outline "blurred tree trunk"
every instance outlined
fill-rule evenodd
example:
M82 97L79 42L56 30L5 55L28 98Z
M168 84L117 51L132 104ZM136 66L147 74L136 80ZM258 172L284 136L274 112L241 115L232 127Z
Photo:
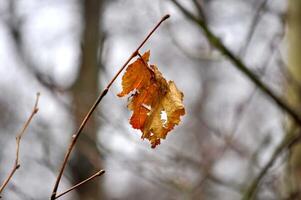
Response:
M294 107L297 112L301 113L301 89L299 84L296 84L296 82L301 82L301 25L301 0L289 0L288 20L289 32L288 31L289 51L289 64L288 68L289 72L292 76L295 81L291 81L288 86L288 97L290 104ZM301 195L301 144L299 143L292 148L290 154L289 172L290 182L289 186L290 196L298 196L297 199L300 199Z
M99 92L99 80L98 80L100 57L100 52L102 40L102 36L100 18L102 11L102 0L85 0L83 3L84 25L83 34L81 63L77 79L73 87L74 103L74 115L76 128L78 127L91 106L96 99ZM84 129L81 137L78 141L76 147L75 155L72 161L71 167L72 169L72 176L75 184L83 180L90 176L98 170L102 168L101 161L97 147L97 133L98 127L95 118L93 115ZM93 182L81 186L77 191L80 199L85 200L98 200L103 199L103 194L101 191L101 180L96 178Z

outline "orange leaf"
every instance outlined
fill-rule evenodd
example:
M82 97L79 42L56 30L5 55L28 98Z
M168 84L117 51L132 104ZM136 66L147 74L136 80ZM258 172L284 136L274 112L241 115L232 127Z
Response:
M174 82L172 81L167 82L155 65L148 66L148 62L150 53L149 51L142 56L143 60L139 58L134 62L128 66L126 71L122 79L122 92L117 95L120 97L124 96L134 91L133 97L129 101L128 108L134 112L129 122L133 128L142 130L142 138L147 138L151 143L153 149L160 143L160 139L165 139L169 131L171 131L174 127L180 123L180 116L185 115L185 109L183 103L183 93L178 90Z
M123 77L122 78L122 83L123 91L117 95L120 97L122 97L126 95L135 89L139 89L145 85L149 84L151 73L150 75L149 69L147 69L144 65L144 63L149 61L150 51L147 51L142 57L144 61L144 62L139 58L133 63L128 66L126 71Z

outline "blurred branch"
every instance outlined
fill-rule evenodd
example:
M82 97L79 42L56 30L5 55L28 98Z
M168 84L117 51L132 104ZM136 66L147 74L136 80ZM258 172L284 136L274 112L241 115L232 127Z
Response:
M19 197L18 199L34 200L35 200L34 196L33 198L34 194L29 194L23 191L22 190L22 189L16 186L16 182L15 184L13 180L9 183L12 183L6 188L9 190L17 196Z
M269 0L263 0L259 6L256 11L253 19L249 28L248 35L247 35L245 43L240 50L239 55L241 55L241 57L244 57L249 45L253 35L254 35L256 28L257 25L260 20L261 15L261 11L265 8L268 1Z
M37 93L36 98L36 100L31 114L25 123L20 133L17 135L16 140L16 156L13 168L12 169L8 176L4 181L0 188L0 194L1 194L6 186L13 176L14 174L20 166L19 160L20 144L22 138L25 133L25 132L32 120L34 116L38 111L38 104L40 93Z
M236 120L234 120L235 124L232 127L230 131L230 133L228 137L228 140L226 140L227 143L232 141L238 132L239 129L242 121L244 119L248 112L247 111L251 104L251 103L255 96L257 92L258 88L256 87L252 89L249 96L248 96L243 104L239 106L238 112L236 116ZM268 70L268 68L272 59L276 49L274 46L275 45L270 44L269 46L270 52L271 50L270 54L259 69L260 74L258 75L262 76L265 76ZM226 145L223 151L225 152L227 150L229 145ZM220 156L223 156L223 152L222 155Z
M296 129L294 129L289 132L278 146L277 146L268 162L265 165L261 170L254 180L253 180L249 186L246 190L243 196L243 200L246 200L253 199L253 197L262 179L267 172L273 165L281 153L287 148L289 148L295 144L300 138L300 133L296 134ZM297 131L299 131L298 128Z
M72 139L70 143L66 153L58 175L55 183L51 197L51 200L57 199L56 198L56 193L62 176L71 152L75 145L77 140L79 137L82 131L92 114L95 110L98 105L109 90L111 86L120 74L132 59L137 56L138 52L151 36L157 29L161 24L164 21L170 17L170 15L165 15L149 33L137 48L128 59L112 79L107 86L100 94L86 115L83 120L79 128L76 132L76 133L72 135Z
M279 51L279 48L277 52L279 56L277 57L278 59L277 61L279 65L279 69L284 77L284 78L291 87L296 87L296 90L301 89L301 81L295 78L291 70L288 69L288 64L286 63L285 62L280 50Z
M251 80L255 85L259 87L259 89L271 98L280 108L288 113L299 126L301 125L301 119L299 115L285 102L274 94L271 89L266 86L251 70L249 70L247 66L229 50L215 34L210 31L207 25L203 20L196 17L192 14L185 8L176 0L171 0L182 12L184 15L202 29L210 43L223 54L233 63L235 67ZM296 134L291 134L285 137L275 150L272 156L269 161L263 168L255 179L253 180L251 184L247 189L244 195L243 200L251 199L257 188L261 180L264 176L268 170L274 163L278 157L283 151L286 148L300 139L300 133Z
M173 43L183 54L189 58L194 60L205 61L212 61L217 62L222 61L222 56L212 53L212 49L210 44L207 45L209 45L208 50L201 49L201 52L198 51L200 50L193 49L195 50L190 50L182 44L181 43L176 36L177 31L176 30L172 30L171 24L166 24L166 30L168 31L170 38ZM198 0L192 0L193 3L197 9L198 13L198 16L206 21L206 16L204 10L204 4L202 1Z
M223 60L221 59L222 57L221 56L212 54L211 49L210 47L210 51L206 52L201 52L201 54L200 55L198 51L197 54L195 50L190 50L180 43L176 37L175 32L173 32L170 25L168 24L167 23L166 28L169 34L171 40L176 47L186 56L191 59L203 61L219 61Z
M208 174L208 179L213 182L221 186L225 187L234 191L238 193L240 193L243 187L241 184L230 180L231 181L224 180L220 178L213 174Z
M180 164L180 163L184 163L196 169L197 171L200 170L205 174L201 181L195 186L193 190L197 190L199 185L200 187L205 180L205 179L224 187L228 188L236 192L240 193L243 187L240 184L226 180L221 179L206 169L207 164L203 162L200 162L187 155L182 151L172 147L165 143L165 147L167 147L167 152L172 152L172 155L166 154L159 154L155 156L147 151L139 145L137 145L137 142L130 137L126 136L124 138L131 142L131 146L135 145L135 149L139 149L140 154L147 160L147 158L152 158L151 163L153 166L149 168L155 171L150 177L145 176L140 170L142 169L136 165L141 165L142 161L141 160L137 161L127 159L123 161L124 157L123 155L114 155L110 151L110 160L114 156L118 157L119 161L124 163L118 164L126 168L135 175L148 181L160 187L165 185L171 188L176 188L176 191L179 191L179 188L173 177L162 177L167 174L160 174L159 170L153 169L157 166L161 165L162 168L172 165L174 167ZM122 121L121 115L116 116L112 115L109 117L101 113L100 112L100 117L105 123L109 123L112 121ZM123 123L119 123L117 124L112 124L115 130L126 130ZM106 151L109 152L108 148ZM120 133L124 133L123 131ZM150 164L146 164L149 166Z
M202 29L210 43L218 50L223 54L233 63L236 68L249 78L249 80L253 82L256 86L260 88L260 90L270 97L280 108L288 113L294 120L296 122L300 125L301 125L301 117L284 101L274 94L274 92L259 79L243 62L230 51L214 33L210 31L208 26L207 25L203 20L196 17L185 8L176 0L171 0L182 12L184 15Z
M130 137L127 137L129 136L125 134L125 131L120 132L124 135L120 135L125 138L129 142L131 142L131 146L133 146L140 151L143 151L145 155L144 157L150 157L158 159L158 164L161 164L167 159L175 164L179 164L182 160L183 163L191 165L197 169L201 166L202 166L202 163L194 159L191 156L187 155L182 151L177 149L170 145L166 144L165 143L165 147L169 150L166 152L172 152L172 155L168 154L158 154L156 157L151 153L144 148L141 148L141 147L134 138ZM113 114L108 117L108 116L101 113L100 114L101 120L102 120L107 124L111 123L112 121L116 121L120 122L123 120L121 116L120 115L116 116ZM125 127L124 123L116 123L112 124L114 130L122 130L126 130L127 127Z
M193 2L193 3L197 9L198 11L199 16L206 22L206 16L204 12L203 6L201 4L198 0L192 0Z
M26 66L28 70L38 82L46 88L47 88L50 93L57 99L60 104L68 110L70 110L69 105L60 98L59 94L67 91L71 88L59 86L51 75L40 72L38 69L37 65L32 58L32 56L28 53L28 49L26 49L26 46L23 40L21 28L26 24L26 21L23 17L21 20L16 12L16 0L10 0L9 3L9 10L10 16L8 21L7 19L6 25L12 37L12 42L15 48L18 58L22 64L22 65Z
M54 198L57 199L62 196L77 188L86 183L90 181L99 176L100 176L106 172L103 170L101 170L99 171L90 177L83 181L77 184L63 192L59 194Z

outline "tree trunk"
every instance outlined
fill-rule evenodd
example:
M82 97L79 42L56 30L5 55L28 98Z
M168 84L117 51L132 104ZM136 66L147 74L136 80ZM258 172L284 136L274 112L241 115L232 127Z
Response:
M288 20L289 32L288 31L289 51L289 58L288 62L289 64L288 69L292 79L297 81L290 81L288 85L288 99L290 103L295 109L295 111L301 113L301 89L299 84L301 79L301 0L289 0ZM289 187L290 196L298 196L297 199L300 199L301 195L301 144L299 143L292 148L290 153L289 172ZM292 123L290 129L295 127Z
M74 101L74 114L76 127L78 127L91 106L96 99L99 92L98 82L99 83L98 77L100 59L99 52L101 44L101 36L102 32L100 30L100 16L102 9L102 0L85 0L83 4L84 20L84 28L82 44L82 54L80 67L77 80L74 85L73 89ZM93 115L84 129L80 139L78 140L75 151L75 155L71 165L73 178L75 184L83 180L90 176L98 170L102 168L100 156L97 147L97 131L98 127L95 118ZM101 191L101 179L95 179L95 180L78 188L79 199L86 200L98 200L103 199L103 194Z

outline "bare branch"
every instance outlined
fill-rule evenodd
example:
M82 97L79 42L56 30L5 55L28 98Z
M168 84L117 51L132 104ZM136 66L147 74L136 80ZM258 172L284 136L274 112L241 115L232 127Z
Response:
M38 104L40 93L37 93L36 98L36 100L31 114L25 123L22 129L18 135L17 134L16 141L16 156L15 160L14 165L8 176L4 181L0 188L0 194L2 193L4 189L11 179L16 171L20 167L19 158L20 146L20 142L25 133L25 132L32 120L34 116L38 111L39 110L38 105Z
M90 181L99 176L100 176L106 172L103 170L101 170L91 176L85 180L75 185L63 192L59 194L54 198L57 199L62 196L77 188L86 183Z
M83 120L80 126L76 132L76 133L72 135L72 139L70 143L66 153L58 175L55 183L51 197L51 200L57 199L56 198L56 193L61 179L68 160L72 150L75 145L77 140L86 124L89 119L104 96L105 96L116 79L125 68L132 59L137 56L138 52L151 36L157 29L161 24L163 22L171 16L168 14L162 17L162 18L156 25L149 33L132 54L116 74L112 79L107 86L100 94L86 115Z

